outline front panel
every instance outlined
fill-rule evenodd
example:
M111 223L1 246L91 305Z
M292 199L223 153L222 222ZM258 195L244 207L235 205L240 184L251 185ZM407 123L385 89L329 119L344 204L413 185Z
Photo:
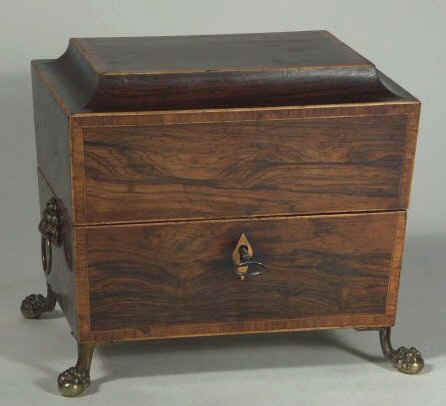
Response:
M121 335L127 339L217 333L269 331L335 326L387 325L393 322L405 220L405 212L376 214L304 216L250 220L184 222L121 226L96 226L82 229L86 267L83 271L88 279L88 291L90 307L90 337L100 340ZM240 280L235 273L231 254L242 232L246 234L258 256L268 266L268 271L262 275Z
M408 137L408 115L383 116L325 117L315 119L242 121L238 122L198 123L140 127L134 126L91 128L84 130L84 138L86 221L91 223L110 222L185 219L225 218L312 213L327 213L403 209L407 207L407 194L403 186L413 156L407 156L408 145L413 141Z

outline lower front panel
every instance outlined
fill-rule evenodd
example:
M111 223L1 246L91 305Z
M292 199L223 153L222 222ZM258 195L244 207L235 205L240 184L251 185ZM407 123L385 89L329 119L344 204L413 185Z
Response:
M354 326L359 327L391 325L394 321L406 212L387 212L378 214L320 215L242 220L180 222L148 224L81 227L77 231L85 268L79 269L82 295L89 295L89 307L81 308L81 318L87 321L80 339L103 341L197 335L242 333ZM246 234L255 254L269 268L264 274L240 279L234 272L232 254L242 233Z

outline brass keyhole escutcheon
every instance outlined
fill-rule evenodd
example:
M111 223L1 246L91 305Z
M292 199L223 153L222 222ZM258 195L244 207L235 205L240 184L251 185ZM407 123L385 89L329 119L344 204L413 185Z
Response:
M233 252L232 257L234 265L234 272L242 281L247 277L259 276L260 275L267 271L267 267L260 261L254 257L254 251L252 246L243 232Z

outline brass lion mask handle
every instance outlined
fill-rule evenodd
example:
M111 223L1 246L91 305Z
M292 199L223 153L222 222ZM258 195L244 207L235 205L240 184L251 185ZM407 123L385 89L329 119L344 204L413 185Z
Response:
M57 199L53 197L47 203L39 223L39 230L41 234L41 246L42 266L46 275L50 274L52 266L52 245L60 246L61 242L61 231L62 227L61 212L57 203Z
M267 267L259 260L254 257L254 252L252 247L245 234L243 233L240 238L233 252L234 273L242 280L243 280L247 277L259 276L260 275L267 271Z

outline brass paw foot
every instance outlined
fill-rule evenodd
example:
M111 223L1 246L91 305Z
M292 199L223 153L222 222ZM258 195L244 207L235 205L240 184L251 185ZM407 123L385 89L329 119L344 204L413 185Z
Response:
M77 367L71 367L60 374L58 378L58 387L61 394L66 397L73 397L77 396L86 390L90 384L90 380L89 373L85 371L78 370Z
M76 365L73 367L69 368L60 374L58 378L58 387L61 394L66 397L74 397L79 395L87 389L90 384L90 368L95 345L91 343L78 343L78 359Z
M391 344L391 327L379 328L380 339L382 350L385 356L392 361L393 366L401 372L408 374L417 374L424 368L424 361L420 352L416 348L412 347L411 348L401 347L395 350Z
M56 297L54 293L48 284L47 290L48 289L46 297L40 294L32 294L28 296L22 301L20 309L24 317L28 319L36 319L40 317L43 313L53 311L56 303Z

